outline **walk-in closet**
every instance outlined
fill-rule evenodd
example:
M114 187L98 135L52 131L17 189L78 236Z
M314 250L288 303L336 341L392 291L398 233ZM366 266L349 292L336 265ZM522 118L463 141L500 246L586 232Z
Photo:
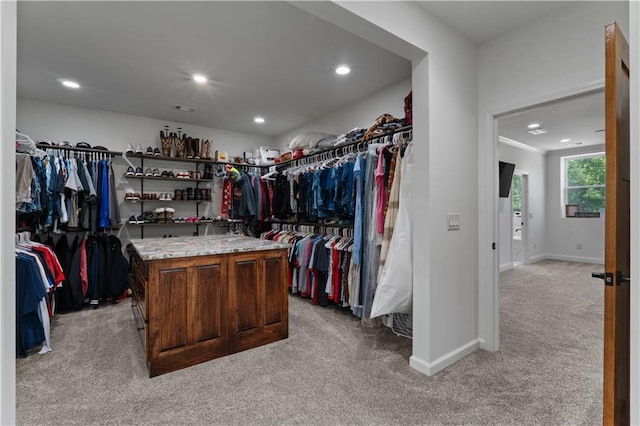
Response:
M638 19L629 20L629 2L497 2L71 1L7 1L0 2L0 46L1 132L7 154L0 156L0 219L15 241L0 240L3 295L0 305L1 348L0 423L15 424L498 424L590 424L602 414L601 372L591 360L598 347L596 290L573 305L588 321L559 305L581 281L559 279L542 263L525 264L498 283L501 248L497 164L511 153L496 142L498 117L555 98L603 88L602 26L616 20L636 51ZM542 216L533 198L528 205L532 222L523 259L550 260ZM518 169L528 190L542 179ZM579 331L569 336L562 327L542 327L555 319ZM527 278L548 274L528 287ZM570 274L581 275L585 268L569 267ZM523 50L536 60L523 62Z

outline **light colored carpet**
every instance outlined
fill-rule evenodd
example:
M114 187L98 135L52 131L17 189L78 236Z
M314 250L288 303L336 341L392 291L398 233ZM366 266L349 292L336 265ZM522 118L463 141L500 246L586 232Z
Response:
M363 328L354 317L334 309L322 309L296 297L290 297L290 335L289 339L149 379L139 338L136 332L129 302L54 317L52 335L53 352L17 360L17 423L23 425L50 424L161 424L165 425L208 424L367 424L489 424L520 425L601 424L603 284L589 277L599 266L553 261L545 261L501 273L501 350L496 353L477 351L431 378L408 367L412 341L393 335L387 328L373 329Z

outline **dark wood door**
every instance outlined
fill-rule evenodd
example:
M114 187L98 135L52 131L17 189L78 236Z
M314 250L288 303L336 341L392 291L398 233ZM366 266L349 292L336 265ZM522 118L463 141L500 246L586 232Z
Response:
M605 273L604 344L603 419L604 425L629 425L630 417L629 395L630 391L630 285L628 279L630 271L630 168L629 151L630 139L629 118L629 49L626 41L615 22L606 26L605 105L606 147L606 200L605 223Z

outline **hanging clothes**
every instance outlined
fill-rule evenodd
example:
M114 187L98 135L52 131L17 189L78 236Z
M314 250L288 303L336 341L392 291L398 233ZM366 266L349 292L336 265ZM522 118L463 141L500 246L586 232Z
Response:
M247 220L250 224L255 225L257 221L257 205L250 178L247 174L240 174L240 172L234 180L233 178L233 195L232 218L235 219L242 219Z
M100 190L101 191L100 202L99 220L98 227L101 228L106 228L110 226L109 207L110 203L109 198L109 189L108 166L106 160L100 160L99 170L100 176L99 180Z
M413 236L412 229L412 196L413 156L412 145L408 144L401 162L401 173L402 179L400 183L399 209L386 261L379 275L378 284L371 312L371 318L390 313L410 313L412 309L412 240Z
M59 287L65 278L63 270L58 259L51 248L45 245L31 241L28 237L23 240L23 234L16 235L17 240L15 249L16 257L16 350L18 356L26 356L27 351L41 344L40 354L51 351L50 334L50 318L54 312L50 298L55 288Z
M371 308L377 284L377 275L379 263L381 237L377 231L377 183L375 177L379 154L377 150L383 146L376 144L371 144L368 148L367 154L364 195L363 229L362 256L361 273L360 278L362 313L362 317L367 320L370 316Z

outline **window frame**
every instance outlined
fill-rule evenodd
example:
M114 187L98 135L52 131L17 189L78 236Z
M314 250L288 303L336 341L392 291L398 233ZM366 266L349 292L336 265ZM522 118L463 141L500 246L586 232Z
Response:
M568 186L568 161L572 160L599 157L604 157L606 162L606 151L599 151L597 152L564 156L561 157L560 165L561 167L561 186L560 190L561 196L561 217L566 218L574 218L566 215L565 205L567 205L568 195L568 190L571 189L600 188L606 188L606 174L605 177L605 182L601 185L590 185Z

